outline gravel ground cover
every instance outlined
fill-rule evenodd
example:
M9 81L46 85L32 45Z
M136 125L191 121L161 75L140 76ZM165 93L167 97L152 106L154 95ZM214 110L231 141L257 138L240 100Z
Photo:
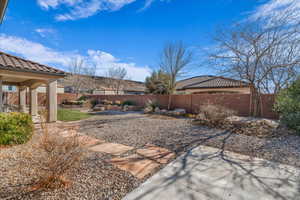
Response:
M95 117L81 123L81 131L91 136L113 142L135 147L140 148L149 143L168 149L178 154L184 152L197 145L206 145L220 148L255 157L259 157L270 160L300 167L300 137L296 135L282 135L281 137L265 138L258 138L258 137L232 133L228 131L208 128L197 125L193 125L192 119L186 118L177 118L154 115L146 115L135 112L129 113L115 112L99 114Z
M295 135L286 135L281 137L271 138L260 138L249 136L236 134L225 131L198 126L191 123L192 119L182 118L176 118L153 115L145 115L135 112L105 112L79 122L65 123L70 126L80 124L80 132L99 139L103 139L108 142L123 144L137 148L141 148L148 144L153 144L170 150L179 155L198 145L207 145L267 159L300 167L300 137ZM72 172L75 176L73 180L73 184L68 188L51 191L44 191L32 192L28 191L28 185L32 179L23 174L20 174L16 167L20 161L20 153L29 143L24 145L20 145L8 148L0 148L0 199L31 199L36 200L77 199L118 200L137 187L147 178L140 180L134 177L130 174L115 167L106 161L112 157L110 155L93 152L88 152L79 169ZM132 150L122 156L133 154L136 150Z

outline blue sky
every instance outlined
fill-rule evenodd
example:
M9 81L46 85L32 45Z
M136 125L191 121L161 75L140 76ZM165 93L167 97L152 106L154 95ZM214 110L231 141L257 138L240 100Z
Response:
M86 59L88 63L96 63L99 75L105 75L107 68L114 66L120 66L126 68L131 79L143 81L153 68L157 68L159 53L166 42L177 41L182 41L189 47L200 51L213 45L211 37L218 26L229 25L233 22L245 19L251 16L272 13L275 8L283 4L287 4L300 1L290 0L25 0L10 0L5 19L0 29L0 50L17 55L62 69L67 69L72 59L79 57ZM189 76L214 73L211 69L201 68L196 65L191 68ZM200 56L196 60L201 60Z

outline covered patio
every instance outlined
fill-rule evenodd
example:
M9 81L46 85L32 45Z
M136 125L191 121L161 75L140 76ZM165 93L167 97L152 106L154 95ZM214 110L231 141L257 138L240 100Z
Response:
M47 87L46 98L47 122L55 122L57 119L57 79L65 77L65 72L51 67L34 62L18 57L7 54L3 52L0 52L0 111L4 113L3 90L3 85L10 85L18 87L19 99L19 110L26 113L27 103L29 104L29 113L33 116L38 116L38 95L37 88L44 83ZM26 96L29 95L29 98Z

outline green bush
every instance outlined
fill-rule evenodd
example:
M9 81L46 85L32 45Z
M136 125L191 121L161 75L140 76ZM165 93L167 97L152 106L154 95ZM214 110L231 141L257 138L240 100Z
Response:
M125 100L127 101L122 102L122 106L126 106L124 105L129 106L133 106L137 104L135 102L130 100Z
M296 80L291 86L286 89L282 90L278 95L276 99L275 108L275 109L280 115L280 121L284 124L289 128L295 130L299 133L300 133L300 79Z
M92 106L92 108L93 108L100 103L100 101L96 99L92 99L90 102Z
M33 131L33 124L31 116L27 114L23 113L0 113L0 144L3 145L22 144L26 142L31 138Z
M84 95L80 97L76 100L79 101L85 101L89 99L89 97L88 96L84 96Z

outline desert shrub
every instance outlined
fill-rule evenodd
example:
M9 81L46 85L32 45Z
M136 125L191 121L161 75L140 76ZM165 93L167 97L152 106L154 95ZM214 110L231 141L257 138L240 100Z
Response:
M114 103L114 105L118 105L119 106L123 104L122 101L118 100L115 100Z
M199 121L200 120L203 120L212 125L216 125L223 124L226 118L232 116L236 114L236 112L232 110L219 105L215 105L209 104L208 105L204 105L200 107L200 112L198 116Z
M79 101L86 101L90 98L89 97L84 95L80 97L76 100Z
M137 104L133 101L131 100L127 100L123 102L122 105L123 106L127 105L125 106L132 106Z
M29 114L13 112L14 113L0 113L0 144L5 145L18 144L22 144L26 142L31 138L33 131L33 124L31 116Z
M82 105L86 102L84 101L66 101L62 103L65 105Z
M78 136L76 130L69 130L62 133L62 129L52 128L51 126L51 132L47 125L43 123L41 126L42 134L36 144L33 144L31 148L28 148L24 155L25 159L25 169L30 168L29 172L25 173L32 177L33 177L33 186L34 190L45 189L53 189L63 187L68 185L71 181L70 179L71 171L78 167L83 157L84 152Z
M96 99L92 99L90 102L92 106L92 108L93 108L100 103L100 101Z
M281 91L276 98L275 109L280 115L280 119L281 123L285 124L288 128L295 130L299 133L300 133L300 79L296 80L291 86Z
M160 106L159 102L155 100L150 100L150 99L146 102L146 106L144 107L152 108L153 110L157 107L161 107Z

